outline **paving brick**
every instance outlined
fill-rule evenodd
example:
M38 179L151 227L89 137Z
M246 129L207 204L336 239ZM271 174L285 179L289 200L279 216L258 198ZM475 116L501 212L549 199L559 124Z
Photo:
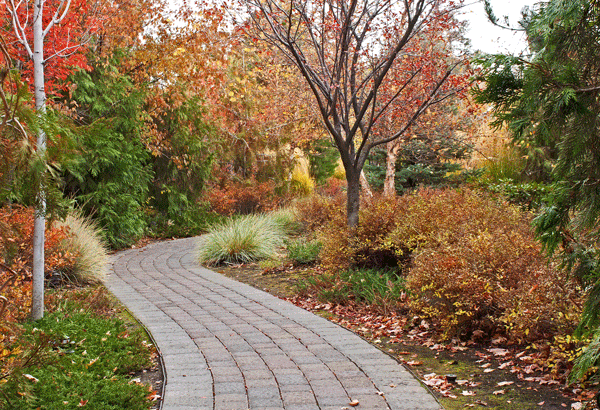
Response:
M152 244L144 248L127 250L113 255L107 286L150 331L163 356L166 377L162 410L337 410L348 405L350 398L358 399L364 409L419 410L438 410L440 406L409 372L391 358L349 331L268 294L198 266L195 255L199 237ZM380 389L386 396L377 395Z

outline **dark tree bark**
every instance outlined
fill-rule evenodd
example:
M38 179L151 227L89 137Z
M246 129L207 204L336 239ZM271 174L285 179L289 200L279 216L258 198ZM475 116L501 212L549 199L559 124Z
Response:
M416 58L412 70L401 83L386 81L399 55L406 57L412 55L406 50L424 26L436 24L436 19L447 18L451 2L444 0L244 0L256 30L255 36L276 46L298 69L307 82L316 100L324 125L333 138L341 156L348 184L347 222L349 226L357 226L360 203L360 174L371 150L375 147L400 138L428 107L444 99L439 90L459 63L439 61L448 67L438 78L433 78L421 87L424 91L424 97L415 103L405 122L384 137L373 130L380 120L394 108L394 103L424 71Z

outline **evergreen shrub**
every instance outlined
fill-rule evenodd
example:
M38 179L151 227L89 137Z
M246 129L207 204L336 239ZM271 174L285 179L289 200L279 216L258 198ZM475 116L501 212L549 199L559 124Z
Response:
M119 72L118 66L122 57L117 53L108 61L93 61L94 71L79 70L71 79L77 86L73 90L70 102L77 105L81 126L78 132L77 142L80 153L76 160L64 166L65 195L73 197L85 215L93 217L101 227L108 245L114 248L125 247L139 239L145 232L147 222L145 209L147 204L149 185L154 175L150 163L151 156L142 141L142 137L150 133L147 115L143 111L146 96L144 91L136 88L132 78Z

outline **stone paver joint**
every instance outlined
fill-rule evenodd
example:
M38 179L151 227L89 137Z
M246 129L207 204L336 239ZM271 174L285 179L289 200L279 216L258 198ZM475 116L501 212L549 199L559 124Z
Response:
M358 400L360 409L421 410L439 410L441 406L429 392L399 363L351 332L273 296L199 266L194 256L201 238L189 238L152 244L144 248L127 250L114 255L107 286L146 327L152 335L163 358L165 379L161 409L166 410L338 410L349 407L351 400Z

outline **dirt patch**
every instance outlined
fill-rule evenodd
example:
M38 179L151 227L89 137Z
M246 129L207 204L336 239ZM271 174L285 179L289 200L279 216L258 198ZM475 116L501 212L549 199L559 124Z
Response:
M437 345L426 347L420 340L412 340L404 335L393 340L373 334L358 324L353 326L348 318L337 316L329 310L310 309L305 303L300 305L357 333L385 352L402 362L420 379L430 384L433 392L447 410L470 408L534 410L569 409L596 409L591 400L595 392L586 392L540 378L530 381L524 380L523 372L515 371L518 364L506 366L507 360L490 353L489 346L470 346L466 348L453 348ZM289 298L296 295L298 283L312 275L311 267L294 267L290 265L274 269L265 270L254 264L212 268L219 273L282 298Z
M297 291L297 285L303 280L309 278L312 274L312 268L308 266L303 266L295 267L291 265L280 266L268 269L264 269L255 264L245 264L243 265L220 266L212 269L219 273L236 280L250 285L280 298L287 298L296 295Z

